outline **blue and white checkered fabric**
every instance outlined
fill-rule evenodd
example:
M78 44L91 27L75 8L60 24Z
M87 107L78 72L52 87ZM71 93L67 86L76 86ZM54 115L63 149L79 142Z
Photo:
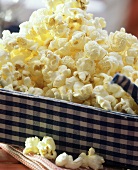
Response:
M57 148L58 153L65 151L76 156L82 152L86 152L90 147L94 147L99 154L104 156L107 164L126 166L130 168L134 167L135 170L138 169L138 116L137 116L115 112L109 112L88 106L81 105L59 100L28 95L16 92L11 92L0 89L0 142L12 144L20 145L24 146L24 143L27 137L36 136L41 138L46 135L52 136L56 142Z
M112 84L115 83L122 87L126 92L130 94L137 104L138 104L138 88L135 84L130 81L130 79L125 76L121 74L117 73L113 78L113 80L111 82Z

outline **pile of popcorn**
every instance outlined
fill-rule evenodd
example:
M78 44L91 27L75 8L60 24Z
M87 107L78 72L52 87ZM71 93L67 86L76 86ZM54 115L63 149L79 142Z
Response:
M75 169L75 170L81 167L86 168L91 168L94 170L102 169L103 168L104 158L96 154L94 148L90 148L87 156L85 152L81 153L74 161L72 155L69 155L65 152L57 156L56 147L55 143L53 138L48 136L44 136L41 142L38 137L30 137L26 139L25 143L25 147L23 151L23 154L26 155L32 155L37 154L50 160L54 160L56 165L60 167L63 167L71 169Z
M124 27L119 31L109 33L105 30L106 24L104 18L96 17L94 18L92 14L87 13L88 0L44 0L46 7L33 12L29 20L21 24L19 33L11 33L7 30L3 31L3 36L0 40L0 87L9 90L13 90L23 92L29 94L38 95L53 98L65 100L73 102L92 106L102 108L106 110L112 110L127 113L138 114L138 106L131 97L116 84L109 84L116 72L120 73L128 77L134 83L138 86L138 39L134 36L125 32Z

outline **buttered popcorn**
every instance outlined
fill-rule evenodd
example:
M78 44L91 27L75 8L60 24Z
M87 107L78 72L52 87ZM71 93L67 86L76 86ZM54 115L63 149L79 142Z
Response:
M128 113L138 114L138 107L131 97L116 84L110 84L114 74L118 72L125 75L130 78L133 83L138 84L138 41L136 37L130 34L126 33L124 27L119 31L109 33L105 30L106 24L104 18L96 17L95 19L92 14L87 13L88 0L43 0L46 6L46 8L39 9L32 13L29 20L21 24L19 33L10 33L10 31L3 31L3 36L0 40L0 87L10 90L14 90L24 92L30 94L55 98L102 108L106 110L111 110Z

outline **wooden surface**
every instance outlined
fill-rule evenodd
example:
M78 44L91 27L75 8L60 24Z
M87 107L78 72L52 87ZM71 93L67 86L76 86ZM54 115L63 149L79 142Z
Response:
M23 165L7 153L3 150L0 148L0 170L10 170L8 169L13 170L29 170L29 168L27 168L27 167Z

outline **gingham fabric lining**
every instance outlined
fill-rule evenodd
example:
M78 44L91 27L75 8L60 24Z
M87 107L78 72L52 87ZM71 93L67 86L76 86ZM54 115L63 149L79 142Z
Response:
M0 90L0 142L19 145L24 146L24 142L27 137L34 136L42 137L46 135L52 136L56 142L57 149L58 153L65 151L76 156L81 152L86 152L90 147L94 147L98 153L104 156L107 162L114 164L126 165L128 167L138 167L138 116L135 116L127 114L111 112L107 112L99 109L95 109L91 107L58 100L39 97L24 94L16 92L9 92L4 90Z
M122 87L126 92L130 94L137 104L138 104L138 86L137 86L133 83L130 81L130 79L125 76L121 74L117 73L113 78L111 82L112 84L115 83Z

